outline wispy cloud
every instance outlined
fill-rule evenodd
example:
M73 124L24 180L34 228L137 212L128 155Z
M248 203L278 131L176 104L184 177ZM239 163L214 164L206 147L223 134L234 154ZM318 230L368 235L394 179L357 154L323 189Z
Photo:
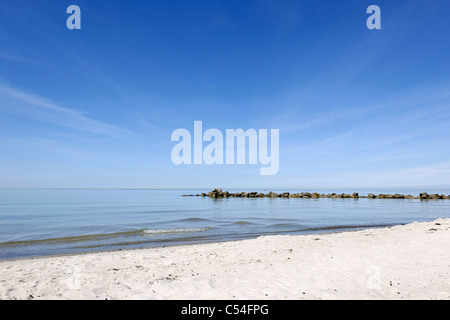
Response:
M0 59L6 60L12 62L24 63L31 64L36 64L37 62L24 57L19 55L2 52L0 52Z
M393 170L389 170L369 172L361 172L361 181L365 181L369 185L383 185L406 186L448 186L448 184L450 173L450 162L442 162L424 166Z
M0 111L10 113L20 114L23 116L31 117L36 120L47 122L57 125L110 137L115 138L124 138L137 137L136 134L120 127L90 118L84 113L80 111L68 108L62 107L50 100L36 94L17 89L5 84L0 83L0 97L4 100L0 105Z
M87 152L78 148L72 147L66 142L54 139L42 138L34 138L0 137L0 144L3 150L7 149L16 154L20 154L23 152L31 153L35 155L39 154L40 155L44 154L48 155L80 159L93 159L95 155L91 152ZM16 163L20 161L16 161Z

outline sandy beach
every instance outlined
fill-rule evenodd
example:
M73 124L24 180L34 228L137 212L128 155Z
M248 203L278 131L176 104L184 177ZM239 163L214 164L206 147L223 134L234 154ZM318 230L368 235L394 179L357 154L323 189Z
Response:
M192 299L272 299L450 299L450 219L439 219L432 222L425 222L385 228L316 235L288 236L268 236L242 241L132 250L49 257L0 262L0 299L83 299L163 299L167 300Z

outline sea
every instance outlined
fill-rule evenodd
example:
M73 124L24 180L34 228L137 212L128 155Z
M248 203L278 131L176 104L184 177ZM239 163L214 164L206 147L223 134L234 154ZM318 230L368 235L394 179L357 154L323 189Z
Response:
M236 241L268 235L290 235L315 234L384 227L423 221L432 221L438 218L450 218L450 200L362 199L345 199L253 198L230 198L214 199L206 197L183 197L183 195L202 193L210 190L122 189L0 189L0 260L11 260L47 256L92 252L194 244L211 242ZM252 191L265 192L289 192L350 193L357 192L361 195L385 193L396 193L417 195L422 192L450 195L450 190L328 190L324 189L306 190L226 189L231 192Z

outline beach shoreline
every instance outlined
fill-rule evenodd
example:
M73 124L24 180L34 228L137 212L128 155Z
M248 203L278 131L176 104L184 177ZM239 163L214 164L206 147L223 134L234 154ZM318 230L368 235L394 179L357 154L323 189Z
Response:
M157 245L133 247L129 247L114 249L105 249L90 251L89 250L64 253L60 253L36 255L21 257L0 259L0 263L5 262L12 262L26 260L33 260L49 258L59 258L100 253L114 253L128 251L133 251L151 249L191 246L196 245L204 245L220 243L231 243L257 239L261 237L277 236L277 234L253 235L237 236L230 238L202 240L203 241L176 241L169 243L165 243ZM292 232L294 233L285 232L280 235L292 236L303 235L323 235L335 233L350 232L391 227L399 225L405 225L406 223L402 224L385 224L363 225L335 226L319 228L313 228Z
M82 253L0 261L0 300L26 299L51 300L55 299L110 300L149 299L176 300L211 300L318 299L450 299L450 253L446 245L450 242L450 219L439 219L429 222L418 222L390 227L328 233L324 234L263 236L253 239L162 247Z

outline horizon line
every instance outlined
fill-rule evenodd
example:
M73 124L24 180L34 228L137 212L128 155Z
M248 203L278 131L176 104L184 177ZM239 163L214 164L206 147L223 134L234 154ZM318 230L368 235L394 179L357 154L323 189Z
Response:
M334 189L341 190L362 190L375 189L373 190L386 189L390 190L397 189L415 190L426 189L446 189L450 190L450 186L436 186L432 187L430 186L426 187L422 186L388 186L380 187L382 186L372 187L308 187L272 187L274 188L266 187L225 187L217 186L213 187L209 186L210 187L0 187L0 190L197 190L201 189L210 190L219 188L223 189L240 190L240 189L247 190L297 190L309 191L312 190L325 190L329 191Z

